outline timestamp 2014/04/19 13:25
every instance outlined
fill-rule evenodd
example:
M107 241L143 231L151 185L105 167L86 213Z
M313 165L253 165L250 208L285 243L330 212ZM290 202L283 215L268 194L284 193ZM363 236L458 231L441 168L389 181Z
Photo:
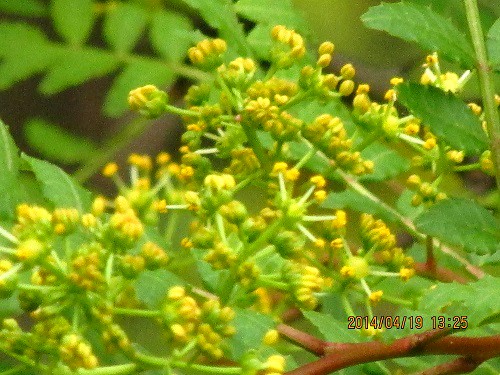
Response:
M371 327L375 329L402 329L406 328L415 329L424 329L424 319L421 315L409 316L385 316L384 315L371 317L367 316L348 316L348 320L347 329L367 329ZM468 316L445 316L439 315L437 316L431 316L432 329L444 329L448 328L453 329L466 329L468 326Z

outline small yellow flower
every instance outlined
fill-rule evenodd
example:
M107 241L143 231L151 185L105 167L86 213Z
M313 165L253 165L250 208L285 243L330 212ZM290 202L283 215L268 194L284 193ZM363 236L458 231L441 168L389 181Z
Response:
M415 271L414 269L404 268L404 267L400 269L399 273L402 280L405 281L409 280L415 273Z
M268 345L272 345L276 343L279 339L279 334L277 330L273 329L267 331L262 340L264 344Z
M436 138L435 138L431 137L433 138L428 138L423 145L424 148L428 150L429 150L433 149L436 145Z
M118 172L118 167L117 163L113 162L111 162L107 164L103 167L102 174L106 177L111 177L114 175Z
M162 165L164 165L168 163L171 159L171 155L165 152L161 152L156 156L156 160L157 164Z
M340 71L341 76L345 79L348 80L352 79L355 75L355 69L352 64L351 65L350 63L343 66L342 67Z
M380 290L372 292L369 296L369 300L373 303L376 303L380 301L383 294L383 291L381 290Z
M331 55L334 51L334 44L329 41L322 42L318 49L318 54L321 55L325 54L329 54Z
M170 288L167 293L168 298L172 300L178 300L182 298L186 295L185 288L181 286L174 286Z
M326 181L323 176L319 175L316 175L312 177L311 176L310 181L318 188L322 188L326 186Z
M299 178L300 174L299 170L295 168L291 168L284 173L284 176L287 181L295 181Z
M390 84L394 86L395 86L403 82L404 81L403 78L399 77L393 77L392 79L391 77Z

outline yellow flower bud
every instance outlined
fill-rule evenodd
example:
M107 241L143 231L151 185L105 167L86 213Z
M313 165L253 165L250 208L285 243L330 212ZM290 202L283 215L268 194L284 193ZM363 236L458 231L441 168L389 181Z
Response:
M118 170L118 166L116 163L112 162L111 162L107 164L103 167L102 174L106 177L110 177L116 174Z
M331 55L334 51L334 44L329 41L322 42L318 49L318 54L320 55L329 54Z
M340 85L339 89L339 93L343 96L349 96L353 92L355 85L355 83L351 80L344 80Z
M343 66L340 71L341 76L346 80L351 80L355 75L355 69L352 64L351 65L350 63Z

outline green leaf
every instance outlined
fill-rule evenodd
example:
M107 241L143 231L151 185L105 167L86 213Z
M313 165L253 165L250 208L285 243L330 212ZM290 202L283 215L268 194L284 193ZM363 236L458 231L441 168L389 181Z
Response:
M269 36L272 28L272 26L264 24L258 24L248 33L247 40L257 57L264 60L270 60L270 53L272 46L272 41Z
M166 67L163 62L146 60L141 59L127 65L115 80L105 99L104 111L107 115L115 117L121 115L127 108L127 97L130 90L149 84L153 84L161 88L170 84L174 81L175 77L174 72Z
M235 53L244 55L246 56L250 54L250 49L248 44L246 41L242 26L239 22L232 1L226 0L181 0L194 9L198 10L203 19L212 27L219 31L219 36L227 42L232 48L228 48L228 53L232 53L233 48Z
M326 199L321 205L323 207L333 209L342 209L349 208L359 212L370 213L388 221L396 221L396 218L392 215L379 207L379 205L368 198L353 190L345 190L339 193L333 192L329 193Z
M281 24L293 28L305 27L305 22L302 18L296 11L291 0L282 0L278 2L274 0L239 0L235 5L235 9L241 16L257 23L262 23L275 26L273 25Z
M177 62L182 60L186 55L188 49L193 40L194 34L192 25L189 19L176 13L164 11L160 11L154 14L151 26L150 35L151 42L157 53L170 61Z
M7 126L0 120L0 204L0 218L7 218L12 219L14 216L15 208L17 204L19 157L18 150L13 139L9 133Z
M220 285L221 280L224 280L224 276L227 276L228 270L216 270L212 268L210 264L203 260L204 256L204 252L199 249L191 249L191 254L195 260L196 264L196 268L202 280L204 287L210 292L218 291L217 290L218 285Z
M472 47L466 37L454 25L450 20L434 12L430 7L402 2L391 4L383 3L377 6L371 8L360 18L366 26L378 30L385 31L392 35L411 42L415 42L428 51L436 51L450 60L461 64L472 69L474 65L474 55Z
M418 117L422 119L425 124L429 126L432 132L444 140L452 147L459 150L463 150L469 154L477 154L484 150L487 146L487 137L483 130L479 119L470 109L466 104L451 93L446 93L438 88L412 83L403 83L396 87L398 94L398 100L408 108Z
M133 4L125 3L119 3L112 7L108 12L104 22L104 35L108 43L117 51L123 53L129 52L135 45L142 34L146 25L147 19L147 12L141 7Z
M241 359L248 350L259 348L262 344L262 340L266 332L275 326L273 319L269 316L252 310L237 308L233 308L236 313L235 318L230 322L236 328L236 334L229 339L232 357L235 361Z
M9 23L5 22L0 24L0 33L1 37L0 50L0 89L4 89L9 87L18 82L46 69L56 56L51 46L45 37L45 35L35 28L24 24L16 23Z
M420 302L420 308L432 312L436 315L443 313L455 316L460 315L467 316L469 325L473 327L480 325L489 318L500 314L500 300L497 293L500 289L500 278L489 275L487 275L480 280L474 283L465 284L449 283L440 283L426 293L422 298Z
M416 207L411 204L412 199L415 194L415 192L408 189L405 189L400 195L396 203L396 207L398 211L403 215L412 220L414 219L423 212L424 208L422 205Z
M64 163L75 163L83 161L90 157L98 148L91 140L79 137L59 127L40 119L32 119L25 124L24 129L26 139L30 146L46 158L53 160L60 161Z
M495 22L488 32L486 41L488 52L489 61L493 68L500 71L500 18L495 21Z
M424 233L434 236L446 243L454 245L462 246L467 250L481 254L488 253L492 253L496 250L500 250L500 225L493 215L487 210L470 200L458 198L450 198L439 202L420 215L415 221L417 228Z
M304 317L312 323L320 332L323 336L325 340L332 342L341 342L345 343L352 342L360 342L360 335L353 331L347 329L347 320L343 322L336 319L332 316L328 314L320 313L313 311L302 311Z
M359 180L362 181L382 181L390 179L406 171L410 168L410 164L408 160L400 156L397 152L386 147L379 143L373 143L361 152L363 159L374 161L374 168L373 173L361 176Z
M24 0L20 1L4 0L0 0L0 10L4 12L21 16L46 16L46 11L45 6L42 1L36 0Z
M59 34L71 44L79 45L84 43L92 30L94 21L93 4L93 0L52 0L51 5L51 12L55 27Z
M59 49L59 58L55 59L54 64L49 67L49 70L39 86L42 93L49 95L59 92L71 86L75 86L81 84L87 80L105 75L112 71L118 67L119 61L113 56L108 53L96 50L75 50Z
M23 154L22 159L26 161L30 166L40 184L41 184L44 196L57 207L74 207L81 213L85 212L90 208L91 200L91 193L79 185L67 174L60 168L48 162L31 157Z
M164 269L157 269L159 270L151 271L147 270L141 273L136 282L135 287L137 298L149 308L153 309L158 307L165 297L168 290L170 288L177 285L184 285L185 283L174 274Z

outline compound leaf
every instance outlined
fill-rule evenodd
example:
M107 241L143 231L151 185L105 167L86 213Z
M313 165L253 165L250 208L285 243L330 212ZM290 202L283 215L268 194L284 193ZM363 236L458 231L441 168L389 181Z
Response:
M0 179L0 218L12 218L17 202L17 198L16 194L18 185L18 181L19 159L18 150L8 130L8 128L0 119L0 175L2 176Z
M417 43L426 50L438 52L452 61L460 63L465 66L471 68L474 66L474 54L471 45L465 36L454 25L450 20L434 12L430 7L402 2L391 4L383 3L377 6L371 8L360 18L366 26L375 29L385 31L392 35L408 41Z
M438 238L444 242L454 245L462 246L467 250L481 254L492 253L496 250L499 250L500 238L500 225L493 215L487 210L470 200L458 198L451 198L439 202L417 217L415 223L418 229L425 233Z
M4 0L0 0L0 10L4 12L21 16L46 16L46 11L45 6L42 1L36 0L26 0L20 1Z
M295 10L291 0L284 0L277 2L273 0L239 0L235 5L236 12L245 18L255 22L270 25L282 24L288 27L297 28L303 27L305 22L299 14Z
M146 270L140 274L135 284L136 295L138 299L151 309L157 308L162 301L164 299L169 288L176 285L182 285L185 283L174 274L164 269L160 269L152 271Z
M485 275L482 279L473 283L466 284L450 283L440 283L425 293L419 303L420 308L433 313L433 315L446 314L455 316L460 315L467 316L468 322L471 326L478 326L488 318L500 314L500 300L497 293L500 289L500 278L489 275Z
M347 328L347 322L341 322L330 315L313 311L302 311L304 317L312 323L320 332L323 336L325 340L332 342L360 342L360 335L353 331L349 331Z
M94 21L93 4L93 0L52 0L51 7L51 12L55 28L61 36L71 44L79 45L84 43L88 37L92 29Z
M90 140L75 135L57 126L40 119L32 119L25 124L24 129L26 139L31 147L46 158L65 163L76 163L85 160L89 157L97 150L97 146Z
M362 157L367 160L372 160L374 163L374 169L372 173L360 177L360 181L383 181L394 177L408 170L410 166L408 160L400 156L397 152L386 147L379 143L373 143L362 151Z
M489 57L490 62L494 69L500 70L500 17L493 25L488 32L487 37L487 46Z
M123 3L119 3L109 11L105 19L104 26L104 35L108 43L117 51L123 53L129 52L134 47L144 30L147 20L147 12L141 7L133 4Z
M177 62L183 59L186 54L188 48L194 39L193 27L189 19L173 12L159 11L153 17L150 33L151 42L156 52L170 61Z
M234 360L240 360L247 351L258 348L262 345L262 340L266 332L276 326L273 320L269 315L265 315L248 309L234 308L236 314L231 323L236 328L236 334L230 339L231 353Z
M242 26L238 21L232 1L226 0L182 0L188 5L193 8L198 10L205 21L212 27L218 30L220 37L224 39L229 45L236 49L237 54L250 55L250 47L246 41Z
M344 209L349 208L359 212L370 213L388 221L395 221L396 219L393 215L383 210L379 205L363 195L362 195L354 190L349 189L341 192L333 192L329 193L326 199L321 205L323 207L333 209Z
M49 70L39 86L41 92L48 95L56 93L69 87L81 84L87 80L105 75L118 67L119 61L109 54L101 51L88 49L84 50L75 50L59 49L59 56L49 68Z
M10 23L6 22L0 24L0 33L2 40L0 44L0 89L4 89L9 87L19 80L25 79L33 75L46 69L55 57L54 51L42 32L31 26L19 23Z
M418 117L422 119L425 124L429 126L432 132L444 140L451 146L456 149L463 150L469 154L477 154L482 151L487 147L487 138L481 126L480 120L473 113L467 105L451 93L446 93L438 88L412 83L404 83L397 86L398 100L408 108Z
M270 56L270 52L272 45L272 41L269 37L272 27L271 25L262 24L258 24L248 33L247 40L250 45L258 58L265 60L269 60Z
M28 163L40 184L45 198L47 199L57 207L73 207L82 213L89 209L91 200L91 193L79 185L67 174L60 168L46 161L27 156L24 153L21 158Z
M159 87L166 86L173 82L175 74L170 70L160 61L149 61L141 58L126 66L114 82L106 97L104 108L105 113L111 116L117 116L123 113L127 108L127 96L130 90L142 86L149 84L153 84Z

